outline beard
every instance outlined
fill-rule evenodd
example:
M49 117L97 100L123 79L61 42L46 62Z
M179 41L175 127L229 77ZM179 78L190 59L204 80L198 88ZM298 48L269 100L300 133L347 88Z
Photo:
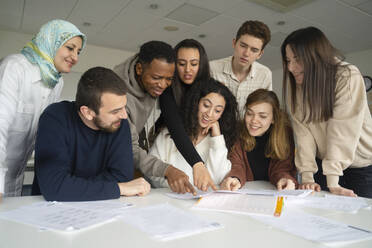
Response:
M115 122L113 122L109 125L106 125L99 117L95 117L93 118L93 122L99 129L100 130L106 132L113 133L117 131L120 127L120 125L116 127L114 127L114 123L115 124L118 122L120 122L120 120Z

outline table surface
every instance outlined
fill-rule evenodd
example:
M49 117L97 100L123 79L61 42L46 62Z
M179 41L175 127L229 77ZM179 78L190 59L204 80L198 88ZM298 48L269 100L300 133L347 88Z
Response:
M327 247L319 243L312 242L277 229L255 220L246 215L209 211L201 211L191 210L190 207L195 204L195 200L180 200L171 198L165 195L170 189L152 189L149 195L142 197L121 197L121 201L129 202L138 207L164 203L168 203L176 207L180 208L207 219L221 223L224 227L220 229L169 241L158 241L153 239L148 235L120 220L116 220L100 225L70 233L54 231L41 231L36 227L0 219L0 247L8 248L17 247L35 247L39 248L48 247L87 247L91 248L98 247L171 247L184 248L211 247L215 248L224 247L240 247L244 246L257 247L283 247L287 248L294 247L304 248L309 247ZM368 209L359 210L356 214L326 210L303 208L305 212L317 215L372 231L372 211ZM0 204L0 211L5 211L36 202L45 200L40 196L6 197ZM260 181L248 182L244 188L259 189L273 189L273 186L266 182ZM372 248L372 239L352 244L342 247L363 248Z

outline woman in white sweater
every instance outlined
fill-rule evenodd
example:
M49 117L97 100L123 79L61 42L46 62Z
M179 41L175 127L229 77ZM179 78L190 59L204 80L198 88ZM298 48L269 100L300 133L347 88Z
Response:
M224 178L231 168L231 164L227 157L228 151L232 146L236 138L237 105L234 97L227 87L213 79L209 80L193 87L189 91L186 96L183 105L183 119L185 128L199 154L203 160L215 184L219 184ZM172 165L186 173L192 185L193 175L192 169L177 149L169 133L168 129L164 128L159 134L150 150L150 154L155 156ZM166 179L159 177L151 177L150 180L154 187L169 187ZM206 187L201 189L206 191Z
M353 196L357 195L372 198L372 118L368 108L365 88L362 76L358 69L354 66L342 61L343 58L320 30L314 27L309 27L294 31L284 41L281 48L284 72L284 81L283 90L290 114L297 143L297 150L295 156L295 163L302 180L301 189L312 189L317 191L328 188L331 193L342 195Z

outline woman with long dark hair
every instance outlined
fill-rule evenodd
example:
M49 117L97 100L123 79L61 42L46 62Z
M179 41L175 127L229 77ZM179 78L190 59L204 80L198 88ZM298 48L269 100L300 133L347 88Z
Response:
M164 91L160 98L161 116L157 122L158 126L166 126L174 140L176 146L193 171L192 175L194 184L199 189L206 190L210 187L216 189L201 157L194 147L184 128L180 113L180 109L185 95L192 87L197 88L205 82L209 80L210 76L210 72L208 58L204 48L201 43L193 39L185 39L178 43L174 48L176 55L176 67L175 78L171 86ZM172 189L178 191L179 186ZM176 185L183 185L179 181Z
M237 104L235 98L226 86L211 78L198 87L193 87L187 94L183 107L183 125L189 138L197 151L205 162L205 166L212 179L214 184L219 184L230 170L231 164L227 157L228 152L231 148L235 141L236 137ZM155 156L183 171L190 178L191 184L193 181L193 169L190 167L177 148L169 131L165 128L159 134L150 150L150 154ZM154 187L169 187L166 179L158 177L153 177L149 179ZM187 192L184 188L181 193Z
M314 27L309 27L294 31L286 38L281 47L284 74L283 75L283 93L292 121L297 143L297 150L295 158L296 165L302 179L301 188L319 190L328 188L331 193L342 195L372 197L372 118L368 107L365 88L362 76L357 67L343 61L343 57L332 45L322 31Z

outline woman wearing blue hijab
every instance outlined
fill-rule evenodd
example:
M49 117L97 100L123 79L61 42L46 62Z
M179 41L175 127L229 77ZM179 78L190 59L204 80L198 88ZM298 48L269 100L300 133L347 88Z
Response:
M78 61L78 57L86 42L86 37L72 24L63 20L52 20L42 26L39 32L22 50L20 54L12 54L0 60L0 201L2 196L20 196L22 192L24 170L34 148L35 136L40 115L48 105L57 101L61 93L63 85L62 73L69 73L71 69Z

